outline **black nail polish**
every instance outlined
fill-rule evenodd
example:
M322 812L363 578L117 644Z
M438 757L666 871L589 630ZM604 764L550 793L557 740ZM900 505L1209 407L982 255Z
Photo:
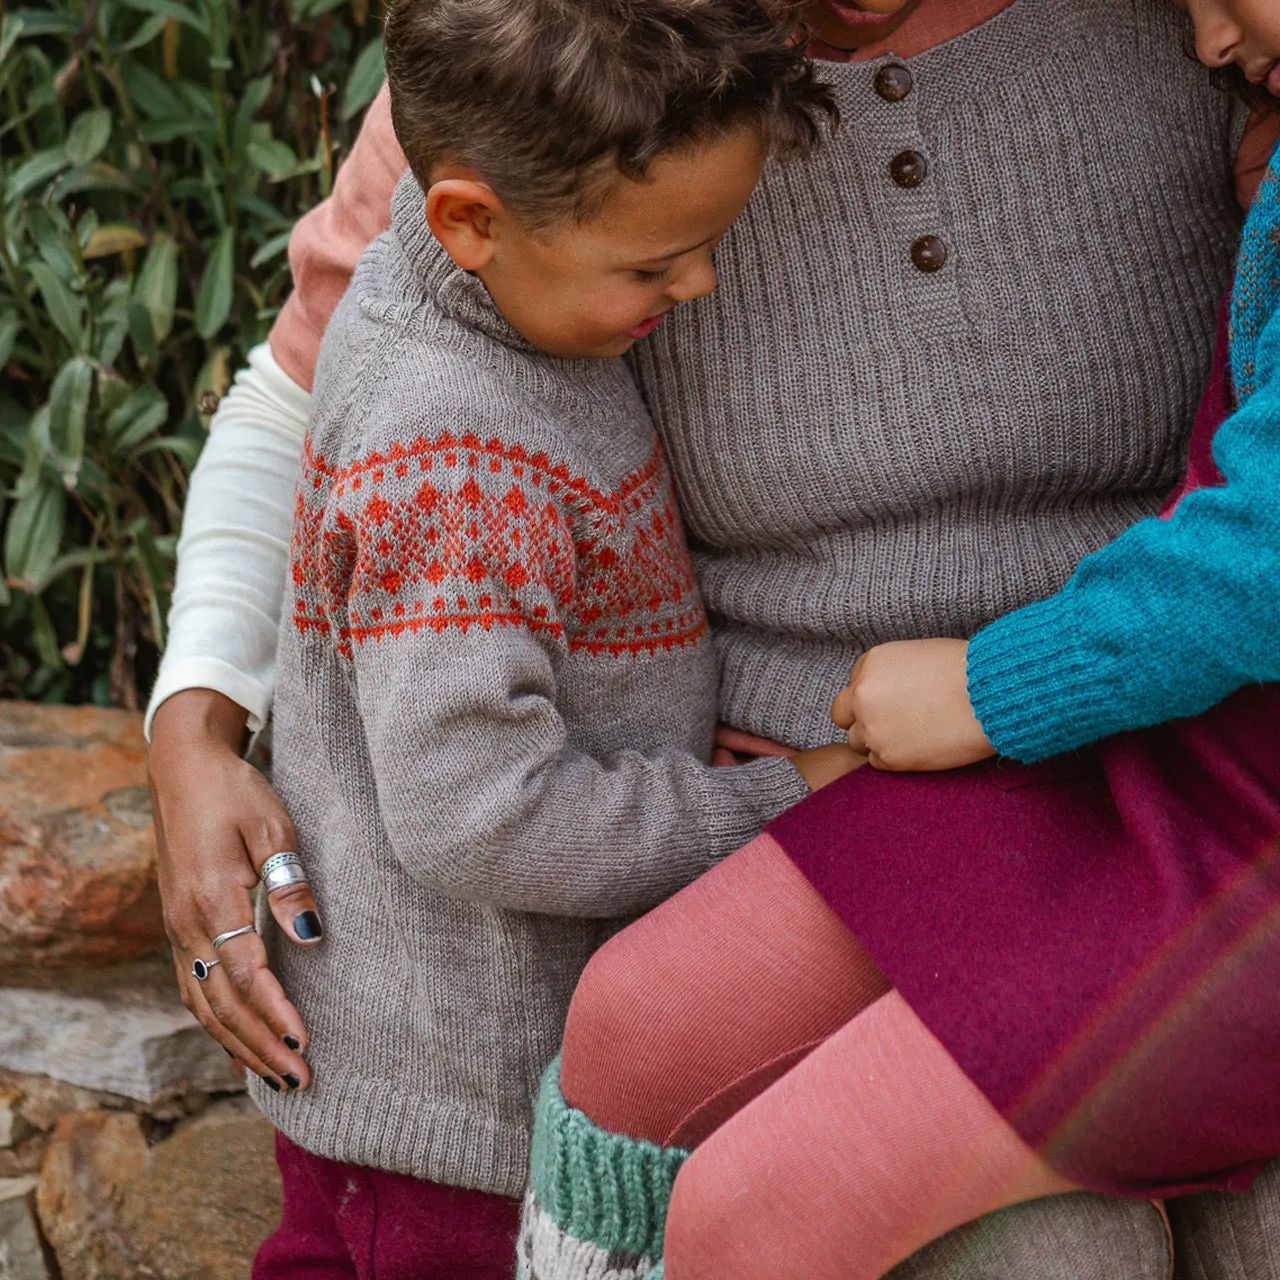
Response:
M286 1035L282 1037L284 1045L292 1051L296 1052L300 1051L301 1046L299 1040L291 1035Z
M319 939L323 936L323 929L318 914L314 911L309 910L298 914L294 920L294 928L297 935L302 941L309 941Z
M260 1077L271 1090L278 1093L281 1091L281 1084L271 1076L264 1075Z
M289 1088L295 1090L300 1088L301 1082L297 1076L291 1073L283 1073L282 1078Z

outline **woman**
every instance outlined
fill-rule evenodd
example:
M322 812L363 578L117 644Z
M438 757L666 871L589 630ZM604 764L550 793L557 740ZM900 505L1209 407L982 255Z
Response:
M641 360L701 555L704 592L721 625L722 718L735 728L801 747L834 738L825 709L860 649L884 639L963 633L1059 585L1077 559L1156 506L1174 478L1207 359L1216 294L1227 276L1239 222L1224 158L1236 153L1245 120L1177 58L1163 6L1107 0L869 0L861 5L822 0L809 8L815 55L851 63L837 171L819 184L799 172L762 193L762 242L731 241L720 310L705 325L661 335ZM229 397L192 489L167 660L153 702L153 773L166 909L185 999L206 1027L254 1069L307 1080L302 1028L251 934L228 942L221 954L232 984L211 1007L189 970L229 920L244 920L257 865L294 842L284 813L237 757L246 722L257 728L269 705L280 575L311 365L323 326L364 243L385 226L391 187L404 166L379 102L341 176L333 200L302 224L290 250L298 288L250 373ZM1063 1256L1062 1275L1159 1275L1165 1260L1162 1225L1129 1204L1069 1198L1048 1212L1123 1215L1133 1228L1107 1257ZM312 943L322 925L304 883L272 895L272 910L288 936ZM1051 518L1030 519L1016 498L1058 484L1063 498ZM1129 334L1158 332L1169 364L1129 360ZM775 284L766 306L733 308L733 296L767 271ZM1009 569L978 583L964 569L994 547L1009 556ZM1015 1235L1020 1214L1030 1237L1044 1232L1043 1205L1007 1213ZM1240 153L1236 176L1245 179L1271 141L1257 136ZM1164 124L1176 100L1188 136L1167 147ZM1045 396L1042 371L1051 361L1065 373L1053 396ZM761 363L758 377L736 381L722 372Z

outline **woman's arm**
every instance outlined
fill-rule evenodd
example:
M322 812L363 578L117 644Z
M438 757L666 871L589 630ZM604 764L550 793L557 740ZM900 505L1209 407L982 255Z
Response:
M301 221L290 249L296 287L266 346L258 348L219 409L188 497L168 646L148 711L149 760L163 903L183 1000L210 1033L254 1071L307 1084L307 1066L295 1050L306 1041L302 1022L266 966L265 950L253 934L230 941L220 954L221 964L203 985L190 976L191 960L212 958L211 937L252 920L250 892L265 856L296 845L288 815L266 781L241 759L247 725L259 728L271 703L279 612L296 471L308 415L309 391L320 336L362 250L388 223L391 191L405 164L391 129L384 94L371 109L352 154L341 168L332 198ZM299 942L318 942L320 922L310 890L303 885L271 895L271 908L285 935Z
M272 694L279 611L284 587L293 494L311 398L278 367L266 343L255 349L213 418L207 443L192 478L178 550L178 571L169 619L170 638L148 709L146 727L150 734L156 709L170 696L184 689L203 688L218 691L245 710L249 729L259 731L267 718Z

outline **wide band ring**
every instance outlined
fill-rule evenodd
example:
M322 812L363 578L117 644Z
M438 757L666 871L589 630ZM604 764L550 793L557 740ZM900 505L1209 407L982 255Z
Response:
M263 864L259 873L261 881L265 883L272 874L280 868L287 866L301 866L302 861L300 855L295 851L282 851L271 855Z
M256 926L253 922L242 927L221 933L213 939L212 945L216 952L224 943L236 937L252 932L256 932Z
M278 866L263 877L262 883L268 895L294 884L308 882L305 871L299 863L292 863Z

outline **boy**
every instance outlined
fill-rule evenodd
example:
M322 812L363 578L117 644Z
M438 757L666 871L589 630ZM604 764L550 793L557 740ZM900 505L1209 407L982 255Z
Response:
M301 953L275 948L275 968L310 1029L310 1089L253 1088L281 1134L285 1222L259 1258L258 1278L287 1274L300 1249L318 1249L345 1274L363 1274L347 1230L353 1185L377 1201L375 1270L416 1275L509 1274L517 1196L527 1169L529 1106L582 967L615 918L653 906L751 837L773 816L854 761L842 746L725 770L708 767L715 718L716 666L662 451L622 355L670 310L715 288L711 252L749 197L768 155L804 154L835 108L768 0L400 0L387 18L387 65L397 134L413 169L396 190L391 230L368 249L324 339L296 508L276 707L276 782L297 826L301 859L327 913L324 945ZM329 1227L314 1222L318 1186L337 1187ZM486 1193L461 1200L445 1187Z

